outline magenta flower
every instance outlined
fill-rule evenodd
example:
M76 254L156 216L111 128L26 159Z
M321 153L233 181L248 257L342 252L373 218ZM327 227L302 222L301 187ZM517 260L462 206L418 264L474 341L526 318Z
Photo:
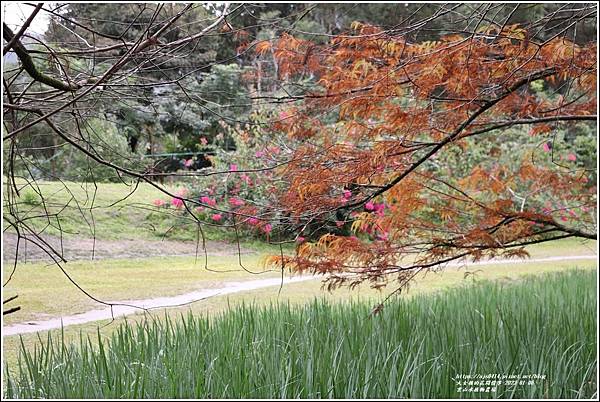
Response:
M200 143L203 145L207 145L208 143L207 139L204 137L200 137Z
M247 223L251 225L256 225L260 222L259 221L256 217L250 217L249 219L248 217Z
M349 190L343 190L343 198L347 200L351 198L352 194L353 193Z
M176 208L182 208L184 204L182 199L177 197L173 198L172 197L171 204Z
M567 157L568 160L571 161L576 161L577 159L576 155L572 153L569 153Z
M264 151L257 151L256 150L255 155L257 158L261 158L264 157L265 153Z
M374 204L372 203L374 202L368 201L365 205L365 209L369 211L373 211L375 208Z
M263 231L268 235L272 230L272 225L268 223L263 227Z
M543 145L543 150L546 152L550 152L551 148L549 144L550 143L545 142Z
M230 164L229 171L234 172L238 170L238 166L235 164Z
M153 201L153 204L157 207L161 207L165 205L166 204L164 200L160 199L157 199Z
M296 243L300 244L304 242L305 241L305 237L299 236L298 238L297 236Z
M213 221L217 222L221 220L222 219L222 215L217 213L218 214L213 214L211 218Z
M245 204L244 201L236 197L233 197L229 199L229 202L232 206L237 207L242 206Z
M190 167L192 166L194 161L192 160L194 159L189 159L185 161L184 164L185 167Z
M216 201L207 196L202 196L200 199L201 202L205 204L213 207L216 206Z

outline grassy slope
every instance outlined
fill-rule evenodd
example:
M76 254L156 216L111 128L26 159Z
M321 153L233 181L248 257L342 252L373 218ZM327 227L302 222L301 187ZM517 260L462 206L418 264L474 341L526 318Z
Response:
M46 201L48 210L52 213L59 213L60 225L63 235L90 237L95 233L97 238L110 240L127 239L163 239L166 235L169 239L186 240L196 240L196 225L184 217L185 214L172 208L158 208L153 205L154 200L161 199L169 203L169 197L147 183L141 183L136 187L118 183L97 183L97 189L90 183L39 181L38 186ZM597 248L595 242L588 242L583 245L581 240L570 239L562 241L538 245L528 248L533 251L532 256L544 256L589 253ZM33 188L20 179L17 183L22 193L20 210L34 215L44 212L42 206L34 203L25 203L28 194L39 201L39 197ZM61 234L55 218L50 221L40 219L31 221L37 228L45 227L46 234L57 235ZM233 238L231 233L208 225L203 228L208 238L216 240ZM179 187L165 184L166 189L174 194ZM251 242L244 238L245 243L261 248L259 241Z
M594 377L596 338L594 313L596 306L596 272L572 271L511 284L486 282L474 287L464 287L441 293L434 297L416 297L410 301L390 303L379 316L367 320L369 306L364 304L334 305L319 303L292 309L284 305L262 309L256 306L233 309L211 321L210 330L205 320L190 315L172 323L164 320L147 322L141 327L113 333L110 346L103 341L105 350L91 354L88 346L83 364L77 346L63 359L59 353L49 360L32 356L31 368L23 373L24 397L72 397L241 398L465 398L590 398L595 391ZM500 386L492 393L458 392L453 378L458 374L542 374L547 377L529 386ZM30 382L30 373L37 381Z
M140 183L137 187L120 183L98 183L96 187L90 183L39 181L35 188L21 180L17 181L21 194L19 205L20 216L45 215L45 207L49 214L58 214L50 220L40 218L28 220L30 224L39 230L43 228L46 234L55 235L91 237L95 234L97 238L110 240L127 239L161 239L166 235L169 239L186 240L196 240L196 227L194 222L185 218L184 213L171 207L165 208L158 208L153 205L153 200L162 199L170 206L170 197L147 183ZM215 240L232 238L231 234L209 225L203 227L208 238ZM172 193L176 193L179 187L170 185L163 186ZM45 204L41 205L38 191L42 194Z

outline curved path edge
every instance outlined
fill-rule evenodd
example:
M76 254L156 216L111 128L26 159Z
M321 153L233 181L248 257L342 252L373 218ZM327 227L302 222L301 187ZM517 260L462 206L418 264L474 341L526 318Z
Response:
M323 277L310 275L285 278L272 278L239 282L228 282L225 287L210 289L204 289L175 296L154 298L141 300L117 301L111 302L119 305L92 310L86 312L45 320L31 321L9 325L2 328L2 336L9 336L50 330L68 326L121 317L152 309L176 307L192 303L212 297L293 283L310 280L319 279ZM461 262L445 264L445 267L466 268L470 266L508 264L515 264L560 261L598 259L597 255L580 255L578 256L562 256L514 260L491 260L476 262Z

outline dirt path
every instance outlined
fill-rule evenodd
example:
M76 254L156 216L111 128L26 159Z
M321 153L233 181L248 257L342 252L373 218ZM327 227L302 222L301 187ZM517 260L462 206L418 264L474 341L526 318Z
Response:
M6 336L56 329L60 327L109 319L133 314L143 311L142 309L154 309L180 306L211 297L253 290L268 287L281 286L281 278L264 279L239 282L230 282L222 288L210 289L204 289L172 297L160 297L142 300L116 301L114 303L126 304L100 309L90 311L83 313L71 315L45 320L19 323L3 327L2 333ZM474 263L455 263L447 264L446 267L453 268L468 268L474 266L505 264L517 264L543 262L598 259L598 255L580 255L576 256L562 256L517 260L491 260ZM312 276L299 276L284 279L284 284L292 283L310 280L322 279L322 277Z
M122 301L113 301L119 305L72 315L40 321L32 321L5 326L2 331L3 336L7 336L41 331L60 328L60 327L114 318L142 312L146 309L153 309L180 306L211 297L281 285L281 278L264 279L239 282L229 282L225 287L213 289L205 289L171 297L160 297L151 299ZM284 284L316 279L312 276L299 276L291 278L284 278Z
M147 240L105 240L85 238L65 238L61 241L59 237L45 235L44 239L57 251L61 250L67 261L79 260L120 258L124 259L131 258L165 257L182 256L195 256L197 247L196 242ZM34 243L21 240L19 248L19 255L20 261L51 261L50 257ZM234 255L238 253L237 245L223 242L206 241L207 254L216 256L223 255ZM17 240L17 234L4 232L3 237L3 261L10 261L14 259ZM201 243L198 250L199 255L204 255ZM247 254L253 251L242 248L242 253Z

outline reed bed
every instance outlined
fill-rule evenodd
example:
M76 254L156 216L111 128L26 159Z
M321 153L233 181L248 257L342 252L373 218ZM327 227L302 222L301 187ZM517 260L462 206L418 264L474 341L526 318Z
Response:
M400 298L389 303L379 315L369 316L373 304L355 302L332 304L316 301L300 307L282 304L265 307L240 306L212 318L188 314L177 319L148 319L140 324L123 324L107 339L97 335L81 335L78 344L67 344L59 337L48 335L33 349L22 347L16 368L5 367L4 397L9 398L590 398L596 395L596 271L574 271L527 278L516 283L489 282L456 288L439 294ZM461 374L544 375L531 385L497 385L495 391L460 391L455 379Z

